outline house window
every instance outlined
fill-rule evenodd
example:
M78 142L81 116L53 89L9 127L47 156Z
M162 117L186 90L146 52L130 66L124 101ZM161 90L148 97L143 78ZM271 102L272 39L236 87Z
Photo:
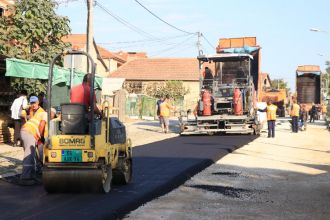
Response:
M264 81L264 85L267 85L267 80L265 79Z
M4 8L1 8L0 6L0 17L4 16Z

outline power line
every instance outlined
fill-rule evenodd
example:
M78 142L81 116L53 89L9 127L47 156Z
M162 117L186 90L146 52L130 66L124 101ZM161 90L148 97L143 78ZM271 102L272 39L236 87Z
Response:
M146 39L131 41L121 41L106 43L97 43L100 44L108 45L115 44L132 44L144 42L161 42L159 43L173 39L184 37L191 35L192 34L185 34L183 35L171 36L169 37L153 39Z
M146 32L130 23L124 19L115 14L106 8L101 4L99 2L95 1L95 5L96 5L102 9L105 12L120 23L134 31L139 34L145 37L147 37L153 39L158 39L157 37L153 36L153 35Z
M184 43L183 45L178 47L177 49L178 49L182 50L187 48L192 47L195 45L193 44L187 44L185 45ZM177 53L178 50L175 51L174 51L171 53L167 54L167 56L169 56Z
M204 35L205 34L201 33L202 36L206 41L212 49L216 49L215 48L210 42Z
M142 4L137 0L133 0L137 3L151 14L158 19L169 26L179 31L189 34L197 34L195 33L189 32L179 28L167 22L158 16Z
M150 47L155 46L161 44L161 46L167 46L176 45L179 43L175 42L168 42L165 41L161 42L142 42L137 44L129 45L131 44L120 46L110 46L108 44L108 47L111 47L110 48L115 50L119 49L128 48L145 47ZM100 45L102 45L101 43Z
M56 3L60 5L61 4L66 4L67 5L69 3L78 1L80 0L55 0Z
M167 51L171 50L175 48L179 48L177 47L180 46L184 45L185 42L193 37L192 35L190 36L183 41L180 42L176 44L174 44L174 46L167 48L163 50L158 51L153 55L151 55L151 57L156 56Z

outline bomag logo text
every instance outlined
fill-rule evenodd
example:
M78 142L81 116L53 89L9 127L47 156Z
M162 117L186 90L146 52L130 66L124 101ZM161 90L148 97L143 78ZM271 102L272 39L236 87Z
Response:
M85 139L83 138L66 138L64 139L60 139L59 142L60 145L85 145Z

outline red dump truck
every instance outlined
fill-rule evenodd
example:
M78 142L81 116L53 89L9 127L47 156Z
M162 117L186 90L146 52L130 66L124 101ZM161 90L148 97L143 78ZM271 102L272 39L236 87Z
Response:
M321 104L321 71L319 66L315 65L303 65L298 67L296 71L296 87L297 99L298 103L304 104L308 104L306 105L311 107L312 103L317 104Z
M197 134L230 133L255 134L259 133L260 128L257 118L257 114L255 110L258 96L260 91L258 90L260 73L260 47L257 45L255 37L244 37L242 38L232 38L220 39L216 54L212 55L199 55L197 58L199 62L200 76L200 96L196 110L196 118L193 120L186 120L182 117L179 118L181 130L181 134L185 135L190 134ZM204 66L209 66L213 65L214 68L204 68ZM210 75L210 69L215 72Z

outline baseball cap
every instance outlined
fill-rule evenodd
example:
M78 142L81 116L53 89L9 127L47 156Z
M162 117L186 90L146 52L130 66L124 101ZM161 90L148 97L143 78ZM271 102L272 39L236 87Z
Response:
M39 98L35 96L31 96L29 100L30 103L34 103L40 101L37 99Z
M51 108L51 112L55 113L56 115L56 109L55 108Z

